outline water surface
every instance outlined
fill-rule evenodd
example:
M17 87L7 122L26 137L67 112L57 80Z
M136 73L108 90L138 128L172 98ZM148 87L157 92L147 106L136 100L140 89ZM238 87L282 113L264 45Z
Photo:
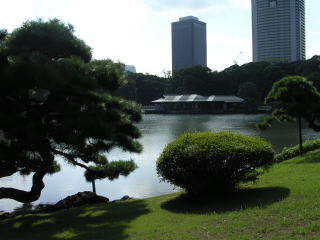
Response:
M245 115L241 114L231 115L152 115L144 115L144 120L138 125L142 132L143 136L141 140L144 149L141 154L132 154L116 150L106 155L109 160L121 160L134 159L139 168L127 177L121 177L113 181L105 180L96 181L97 191L98 194L106 196L111 200L118 199L125 195L129 195L136 198L145 198L173 192L180 190L168 184L160 181L157 176L155 166L156 160L163 149L168 143L185 132L208 131L228 131L253 136L263 137L272 143L276 151L280 151L284 146L292 146L298 143L297 123L283 124L276 124L266 131L260 131L255 128L255 123L262 119L264 115ZM40 198L36 203L54 203L67 196L82 191L91 191L91 183L87 183L83 175L83 170L78 167L74 167L64 164L61 160L62 164L62 170L58 173L44 178L45 186ZM0 179L0 187L12 187L24 189L30 189L31 185L31 177L22 177L18 175L14 175L9 177ZM0 210L10 211L21 204L12 200L0 200ZM320 136L310 129L304 127L303 131L304 139L313 139Z

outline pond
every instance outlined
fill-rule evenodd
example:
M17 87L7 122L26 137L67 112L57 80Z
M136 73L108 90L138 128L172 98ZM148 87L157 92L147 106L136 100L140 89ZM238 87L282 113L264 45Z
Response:
M138 125L143 135L140 142L142 143L144 149L141 154L132 154L118 150L115 150L107 154L108 160L121 160L134 159L139 168L132 173L127 177L121 177L113 181L105 180L96 181L97 193L107 197L111 200L118 199L125 195L127 195L137 198L145 198L169 193L180 190L168 184L160 181L156 173L155 164L159 155L167 144L185 132L206 131L227 131L265 138L273 144L276 151L280 151L285 146L290 146L298 144L298 138L297 123L291 123L283 124L277 123L266 131L260 131L255 128L255 123L261 120L264 115L246 115L242 114L228 115L155 115L151 114L144 116L144 120ZM50 176L45 176L44 181L46 186L42 192L40 199L36 203L54 203L65 197L76 193L80 191L91 191L91 183L87 183L84 178L82 169L73 167L62 162L62 169L60 172ZM31 176L23 177L17 175L12 176L0 179L0 187L13 187L26 190L31 188ZM5 211L10 211L17 207L21 204L12 200L0 200L0 210ZM314 139L319 137L319 134L304 126L303 133L304 139Z

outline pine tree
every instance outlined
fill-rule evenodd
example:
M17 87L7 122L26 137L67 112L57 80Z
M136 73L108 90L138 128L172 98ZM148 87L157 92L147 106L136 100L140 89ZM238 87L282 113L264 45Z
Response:
M125 83L122 64L113 62L109 60L91 60L92 55L91 50L84 42L75 36L73 27L58 20L54 19L46 22L40 20L27 22L10 34L3 30L0 33L0 177L5 177L17 173L24 175L33 174L33 184L30 191L25 191L12 188L0 188L0 199L7 198L26 203L34 201L38 199L44 186L43 176L59 171L60 167L55 159L60 155L67 163L86 169L85 175L88 181L105 178L113 179L121 175L127 175L137 167L132 160L128 161L109 162L104 154L115 148L120 148L126 151L135 152L140 152L142 148L137 140L141 135L138 129L134 124L141 120L141 109L136 103L112 96L112 93Z
M257 127L261 129L265 129L271 126L271 123L275 120L282 122L297 120L298 122L299 140L300 154L303 155L302 123L304 119L308 124L310 128L316 131L320 131L320 126L319 124L320 116L319 112L320 108L320 94L310 81L301 76L288 76L290 77L285 77L274 83L272 88L265 99L265 103L273 106L272 116L266 117L263 122L257 124Z

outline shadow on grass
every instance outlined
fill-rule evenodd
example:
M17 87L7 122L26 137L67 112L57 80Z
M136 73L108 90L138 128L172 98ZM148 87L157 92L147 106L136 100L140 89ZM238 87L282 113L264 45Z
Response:
M127 239L126 230L129 226L129 223L136 218L149 212L144 201L142 200L135 200L131 201L108 204L88 205L83 207L46 214L20 216L2 221L0 221L0 233L1 239L8 239L12 240L17 239L30 239L34 240L39 239L70 239L74 240L83 239L92 239L97 240L101 239L118 240Z
M211 196L193 197L185 193L175 198L162 203L161 208L165 209L172 212L179 213L192 213L197 214L220 213L224 213L224 212L240 210L248 208L259 207L265 207L273 203L281 201L289 195L290 191L288 188L274 187L267 188L247 189L240 190L223 196Z

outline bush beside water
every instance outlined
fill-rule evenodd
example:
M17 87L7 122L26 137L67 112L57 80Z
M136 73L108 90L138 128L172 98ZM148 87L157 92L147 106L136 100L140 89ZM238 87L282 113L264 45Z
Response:
M162 179L182 188L186 189L189 193L196 194L218 193L232 191L241 183L256 180L258 176L274 162L274 151L271 144L262 139L235 134L227 132L214 133L210 132L201 132L197 133L187 133L167 145L160 156L157 161L157 173Z
M275 161L277 162L281 162L296 157L300 155L299 146L300 145L296 145L296 146L288 148L287 147L283 148L282 152L280 153L275 156ZM317 140L308 140L303 143L303 152L306 153L315 150L320 149L320 139L315 139Z

